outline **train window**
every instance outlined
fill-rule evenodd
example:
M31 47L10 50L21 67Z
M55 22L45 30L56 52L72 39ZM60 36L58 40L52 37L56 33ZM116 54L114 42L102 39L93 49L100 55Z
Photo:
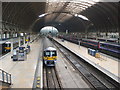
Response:
M119 47L107 44L101 44L102 47L113 50L119 51Z
M100 44L100 46L105 47L105 44Z
M118 46L111 46L111 49L119 51L120 49Z
M52 52L52 56L57 56L57 55L56 51L52 51L51 54Z
M45 51L44 54L44 56L50 56L50 51Z
M8 44L4 43L3 45L6 47L11 47L11 44Z

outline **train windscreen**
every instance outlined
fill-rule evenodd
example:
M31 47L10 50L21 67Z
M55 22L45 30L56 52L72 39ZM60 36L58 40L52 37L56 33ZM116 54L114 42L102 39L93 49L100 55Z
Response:
M44 51L44 56L46 56L50 57L50 51Z
M49 56L47 57L53 56L57 56L57 55L56 51L44 51L44 56Z
M56 51L51 51L52 56L57 56L57 55Z

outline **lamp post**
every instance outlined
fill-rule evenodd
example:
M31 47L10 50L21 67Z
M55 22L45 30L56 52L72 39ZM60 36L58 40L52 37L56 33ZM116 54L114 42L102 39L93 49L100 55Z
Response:
M118 40L119 45L120 43L120 32L117 34L119 35Z
M52 27L52 39L53 37L53 25Z
M68 34L68 30L66 30L66 34Z

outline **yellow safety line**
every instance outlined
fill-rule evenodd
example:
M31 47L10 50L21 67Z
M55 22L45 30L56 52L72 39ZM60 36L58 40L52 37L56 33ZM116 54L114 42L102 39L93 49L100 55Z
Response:
M40 85L36 85L37 88L40 88Z
M40 77L37 77L37 83L36 88L40 88Z

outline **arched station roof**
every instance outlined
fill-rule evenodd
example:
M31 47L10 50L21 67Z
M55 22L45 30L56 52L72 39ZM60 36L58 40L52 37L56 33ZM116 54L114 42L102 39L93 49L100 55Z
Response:
M87 32L91 31L96 32L100 31L101 32L118 32L119 30L119 23L118 23L120 19L119 13L119 9L120 5L118 1L119 0L112 0L107 2L101 1L97 2L94 0L79 0L61 1L61 2L57 0L55 1L49 1L51 0L44 2L2 2L2 30L5 31L9 31L13 30L14 31L23 31L28 32L26 31L30 30L34 32L39 32L40 29L47 25L56 27L60 32L65 32L63 31L68 30L71 32L85 32L87 29ZM79 17L79 15L82 15L89 19L87 20L86 20L83 18Z

